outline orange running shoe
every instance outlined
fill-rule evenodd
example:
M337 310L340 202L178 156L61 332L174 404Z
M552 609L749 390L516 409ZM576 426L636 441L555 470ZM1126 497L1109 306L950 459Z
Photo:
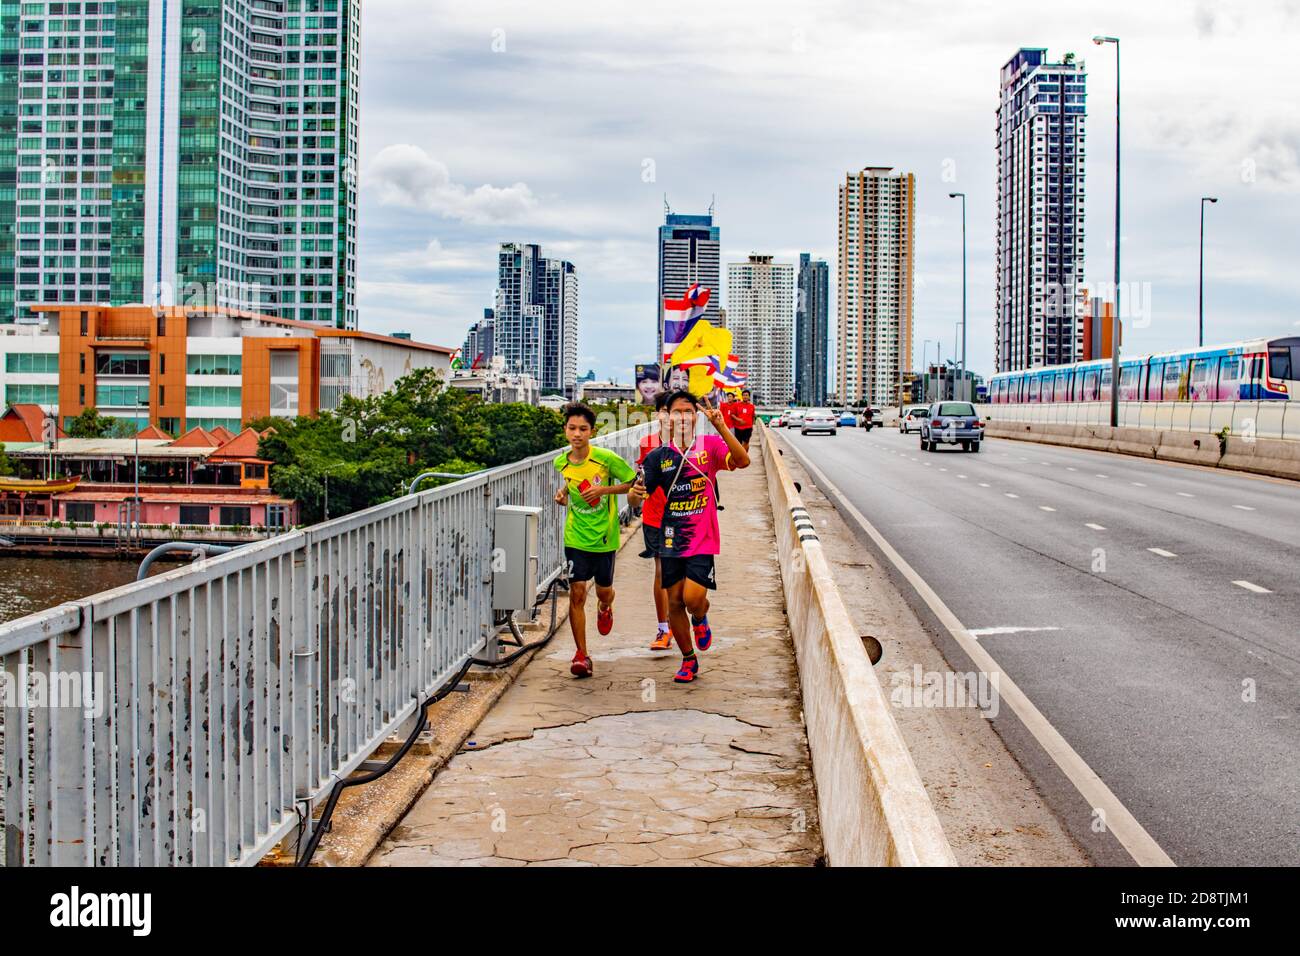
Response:
M671 630L660 632L655 639L650 645L650 650L670 650L674 645L674 638Z

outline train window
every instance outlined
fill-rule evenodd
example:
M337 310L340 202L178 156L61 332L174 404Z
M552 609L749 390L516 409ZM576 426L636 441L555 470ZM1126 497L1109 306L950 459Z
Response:
M1084 377L1083 396L1084 401L1099 401L1099 377L1096 371L1086 372Z
M1149 367L1147 379L1146 400L1151 401L1160 401L1162 396L1163 370L1163 363L1152 363Z
M1120 379L1120 399L1124 401L1136 400L1138 396L1138 389L1137 382L1140 370L1139 366L1130 366L1122 369Z
M1030 379L1029 394L1028 402L1035 403L1040 402L1040 396L1042 380L1041 376L1037 375L1033 375Z
M1053 400L1058 402L1063 401L1068 401L1068 373L1060 372L1055 376L1054 395Z
M1111 398L1112 372L1111 368L1107 367L1101 371L1101 392L1100 399L1108 402Z
M1272 346L1269 350L1269 377L1273 379L1287 380L1300 377L1293 367L1293 350L1283 346Z

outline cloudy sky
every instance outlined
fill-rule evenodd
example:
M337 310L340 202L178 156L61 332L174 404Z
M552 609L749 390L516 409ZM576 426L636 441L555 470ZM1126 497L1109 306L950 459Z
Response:
M960 209L950 190L969 194L969 366L987 375L992 364L995 137L999 69L1020 46L1047 47L1052 58L1074 51L1088 67L1087 277L1109 280L1113 266L1115 48L1089 42L1097 32L1120 36L1123 46L1123 278L1138 284L1142 305L1125 345L1140 352L1195 344L1199 198L1220 197L1206 214L1206 341L1300 332L1300 123L1292 52L1300 35L1300 0L1051 4L1013 0L962 3L901 0L854 2L546 2L372 0L363 5L361 102L360 321L370 331L406 330L425 341L454 345L493 299L498 242L540 242L545 253L573 260L581 283L580 368L628 381L633 363L654 358L657 236L665 193L675 212L703 212L715 196L725 264L759 251L793 262L802 250L835 262L837 186L850 169L887 164L917 174L915 365L927 338L951 355L961 304Z

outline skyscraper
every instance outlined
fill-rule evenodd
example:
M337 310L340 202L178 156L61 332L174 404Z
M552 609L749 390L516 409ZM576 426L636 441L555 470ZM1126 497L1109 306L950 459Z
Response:
M1084 167L1086 80L1084 65L1068 53L1060 64L1047 62L1046 49L1023 48L1002 67L1000 101L997 116L997 159L998 175L995 354L997 371L1074 362L1081 358L1084 266Z
M473 367L480 358L485 366L494 355L494 333L495 315L493 309L485 309L483 318L470 326L462 350L462 361L465 367Z
M837 325L836 389L839 402L882 406L898 401L901 374L911 363L913 315L913 278L915 183L913 174L894 171L891 167L867 167L859 172L849 172L839 190L838 312Z
M733 349L756 402L785 405L794 395L793 366L793 340L795 277L793 264L774 263L771 255L750 255L745 263L728 263L727 294L727 326L733 337Z
M796 364L795 379L795 399L800 406L825 406L827 397L828 337L828 264L823 260L812 260L808 252L799 255L798 285L795 316Z
M541 389L562 392L567 397L572 397L577 374L578 286L574 265L567 261L542 257L540 247L534 244L502 243L499 252L499 272L493 333L494 354L503 356L507 371L529 373L538 379Z
M354 328L359 0L296 0L251 4L238 0L167 4L141 0L5 4L0 12L8 51L0 61L0 322L31 319L31 303L199 304L248 308L272 315Z
M684 215L672 213L665 202L665 222L659 231L659 268L658 297L655 310L657 334L656 360L663 354L663 301L667 298L680 299L689 286L696 283L711 290L711 297L703 317L717 327L721 296L720 279L720 229L713 224L713 206L707 215Z

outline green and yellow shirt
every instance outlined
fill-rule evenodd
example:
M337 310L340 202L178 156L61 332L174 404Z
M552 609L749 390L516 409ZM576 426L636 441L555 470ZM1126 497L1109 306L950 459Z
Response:
M608 552L618 549L620 536L616 495L603 496L595 506L588 505L581 495L582 489L595 485L611 486L633 481L637 475L632 467L616 453L601 447L591 446L588 458L578 463L569 461L570 449L561 452L553 462L565 481L569 492L564 537L565 546L591 552Z

